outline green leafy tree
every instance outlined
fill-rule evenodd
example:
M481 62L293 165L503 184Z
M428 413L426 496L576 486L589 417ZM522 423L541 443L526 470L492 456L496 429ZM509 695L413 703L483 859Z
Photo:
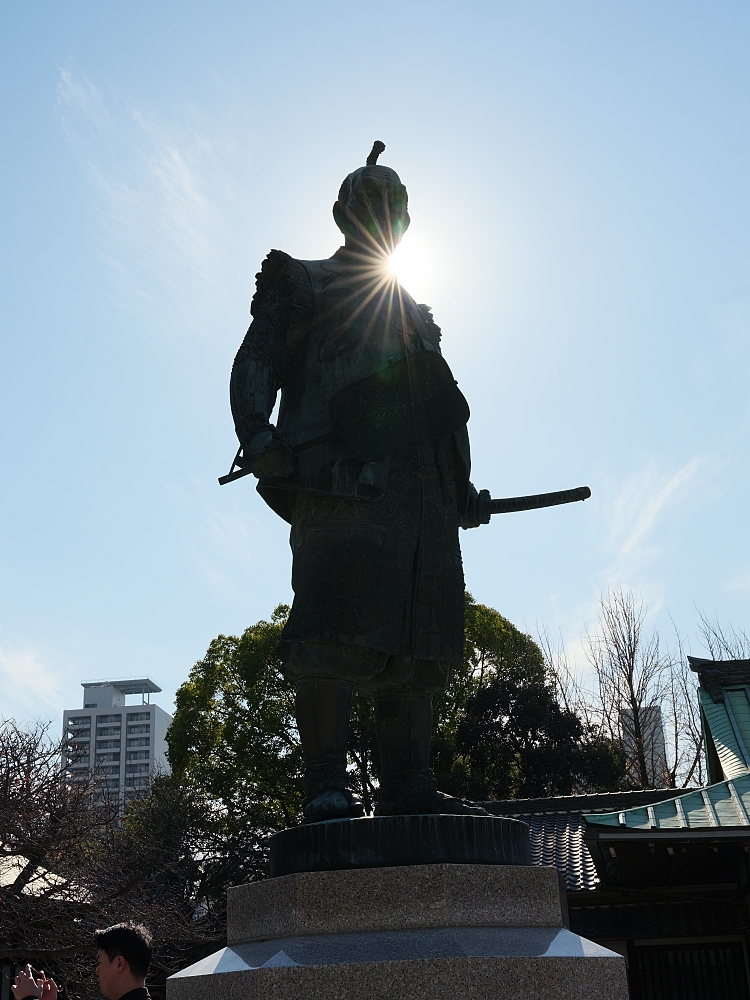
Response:
M373 700L354 694L350 723L348 751L350 760L350 782L352 789L360 795L366 812L370 813L374 807L379 775L379 757L375 729Z
M435 732L433 740L433 769L442 790L477 801L568 793L587 790L611 790L621 786L624 762L617 744L603 737L558 703L553 678L549 676L541 649L530 636L522 632L496 610L476 602L468 591L465 596L465 650L463 663L455 668L446 693L435 697Z
M469 700L458 727L455 746L459 758L465 762L465 795L476 800L539 797L586 791L614 790L620 787L624 774L624 758L617 745L603 737L597 731L586 730L578 716L558 705L552 684L535 679L516 679L498 674L476 691Z
M280 675L276 649L290 608L279 604L269 621L261 621L246 630L241 637L220 636L211 642L205 657L194 665L187 680L177 691L175 715L167 733L168 754L173 773L218 804L228 828L251 824L259 829L284 828L299 821L302 793L302 757L295 724L293 687Z

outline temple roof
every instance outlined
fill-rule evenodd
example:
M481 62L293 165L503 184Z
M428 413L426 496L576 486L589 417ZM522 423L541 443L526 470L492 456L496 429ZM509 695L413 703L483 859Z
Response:
M670 830L729 827L750 827L750 773L746 772L736 777L704 788L682 791L674 797L654 804L606 813L585 813L584 817L586 824L643 830Z
M597 810L627 810L634 806L644 806L672 796L675 791L659 789L609 793L584 794L531 799L523 799L482 802L483 807L493 814L509 816L529 824L532 862L538 865L553 865L564 875L568 891L582 891L595 889L600 882L590 851L584 841L586 826L582 812L592 813Z

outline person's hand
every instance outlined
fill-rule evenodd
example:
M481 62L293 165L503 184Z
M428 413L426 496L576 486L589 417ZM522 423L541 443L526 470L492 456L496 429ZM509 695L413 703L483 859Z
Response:
M42 1000L57 1000L58 992L58 988L54 980L47 978L45 972L42 970L41 974L42 990L41 996Z
M41 972L39 979L35 979L30 964L27 964L26 968L17 974L14 984L11 988L16 1000L24 1000L28 997L34 996L46 1000L57 1000L58 988L53 979L48 979L44 971Z
M32 967L28 963L27 966L17 974L14 985L11 988L14 994L15 1000L23 1000L28 997L32 996L42 998L43 994L43 981L34 979ZM55 998L58 993L55 986Z

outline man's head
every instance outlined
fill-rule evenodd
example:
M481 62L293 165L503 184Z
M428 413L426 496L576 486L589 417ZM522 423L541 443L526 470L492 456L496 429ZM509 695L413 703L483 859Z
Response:
M377 158L385 148L384 143L376 142L365 166L359 168L347 176L341 186L338 197L333 207L334 220L347 239L347 245L355 244L368 253L391 254L410 225L407 190L394 170L377 164Z
M127 922L96 931L94 937L98 953L98 963L96 971L100 989L104 996L111 1000L117 1000L127 992L144 985L152 954L152 940L150 932L143 925Z

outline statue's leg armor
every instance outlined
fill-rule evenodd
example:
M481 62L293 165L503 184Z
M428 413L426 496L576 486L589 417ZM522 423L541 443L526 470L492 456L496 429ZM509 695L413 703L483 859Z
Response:
M377 740L381 758L383 780L388 780L389 776L414 771L426 771L429 767L429 755L432 727L432 695L404 693L384 695L375 700L375 713Z
M423 808L425 796L430 800L438 787L429 767L429 756L432 725L432 694L411 694L406 692L388 694L375 699L374 706L376 733L381 762L381 779L376 813L380 815L407 812L437 811Z
M381 762L381 778L375 815L424 814L441 814L488 815L482 808L438 791L436 781L429 767L429 757L432 726L432 694L413 692L386 693L375 698L375 727Z
M297 682L296 692L296 718L305 761L303 810L305 822L315 822L328 819L360 816L364 813L361 802L347 787L346 761L348 732L353 690L352 685L343 681L310 679Z

